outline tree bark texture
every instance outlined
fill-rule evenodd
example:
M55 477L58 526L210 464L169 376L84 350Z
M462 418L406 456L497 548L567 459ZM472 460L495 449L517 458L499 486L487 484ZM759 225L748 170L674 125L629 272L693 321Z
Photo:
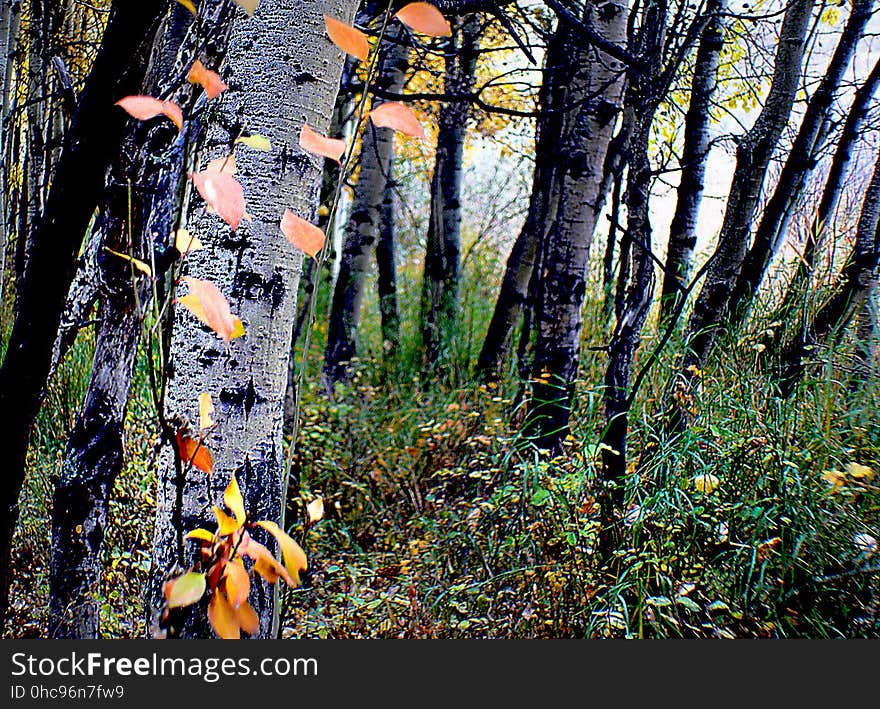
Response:
M821 145L829 130L829 117L833 102L867 24L873 13L874 0L854 0L851 12L822 80L810 100L798 131L773 191L764 208L753 240L742 266L730 300L729 310L733 327L742 321L763 280L770 263L782 244L796 204L817 161Z
M325 352L323 372L326 385L331 391L335 383L348 381L351 372L350 365L357 352L357 337L370 260L380 237L386 184L389 178L393 149L394 135L392 129L377 127L369 120L365 125L360 160L360 171L354 194L341 257L339 274L336 280L328 326L328 338ZM388 40L384 47L377 79L377 88L399 94L404 84L410 49L403 29L396 23L388 29Z
M807 32L815 0L792 0L782 22L771 85L765 104L752 128L739 139L735 171L715 252L687 327L687 350L682 360L682 376L690 382L691 367L702 366L727 315L730 296L746 255L752 225L769 163L790 116L797 89L799 85Z
M585 299L588 257L594 229L606 195L603 190L605 160L619 111L623 79L623 65L596 49L586 48L582 53L575 50L570 54L585 88L577 113L560 146L559 157L559 199L554 222L547 233L543 253L541 284L536 311L537 338L532 369L533 380L532 405L526 430L539 447L555 449L567 433L574 384L578 370L583 307ZM625 46L628 14L626 5L613 1L588 4L588 22L608 41L617 46Z
M136 3L114 2L100 49L64 139L62 152L42 215L29 240L29 254L18 294L18 309L0 374L0 408L17 413L0 432L0 443L6 455L7 477L0 500L0 612L5 613L11 576L10 561L12 537L18 514L18 497L24 480L26 451L31 427L37 414L51 360L52 349L66 295L74 273L78 250L103 188L106 172L122 137L127 121L124 113L112 104L124 96L137 93L143 81L152 40L167 4L164 0L146 0Z
M680 162L681 176L677 192L676 208L671 222L661 295L660 323L668 323L683 299L683 292L690 275L694 251L697 241L697 224L704 188L705 173L711 144L711 103L718 81L718 69L721 52L724 46L724 20L720 15L726 8L727 0L708 0L706 10L712 17L703 32L697 49L690 92L690 100L684 122L684 140Z
M231 88L218 99L203 146L206 160L226 156L242 128L268 137L273 145L271 152L236 149L238 177L244 189L251 221L243 221L235 233L197 201L190 206L188 227L206 247L187 257L188 275L215 282L246 327L247 334L226 344L183 309L175 307L166 408L169 420L198 422L198 396L205 391L213 397L217 427L206 443L214 457L213 475L207 476L198 470L178 471L167 447L159 468L153 568L149 590L153 632L161 627L162 583L173 570L192 566L197 548L183 536L194 527L214 527L211 505L219 503L233 473L242 489L249 519L280 521L285 491L281 489L283 408L292 327L302 256L280 235L279 224L285 207L306 217L316 210L321 178L321 159L298 148L299 135L303 122L326 134L339 85L343 57L325 34L323 11L350 23L356 10L353 0L341 0L327 5L311 0L262 0L252 19L236 10L224 76ZM250 602L260 618L258 636L267 637L271 633L275 603L272 588L259 578L252 582ZM192 607L178 631L184 637L211 637L204 602ZM274 543L257 528L253 536L274 549Z
M394 164L393 154L388 166L382 201L379 235L376 248L377 284L381 321L382 347L387 369L394 361L400 344L400 315L397 288L396 259L396 236L394 190Z
M457 316L461 244L461 191L463 172L463 158L469 107L468 102L446 102L440 106L436 154L430 191L431 199L426 244L421 302L423 356L426 368L444 370L454 348L454 335ZM474 14L452 21L453 31L445 59L444 91L453 95L470 93L473 89L482 22L479 15Z
M181 133L166 120L146 122L131 121L118 156L111 168L100 208L97 261L101 307L91 376L83 404L69 438L59 480L53 498L49 628L53 637L93 638L99 635L103 540L112 488L122 468L124 424L142 323L152 299L153 283L135 272L130 264L104 249L131 254L147 263L154 263L159 273L169 248L170 220L185 157L184 147L190 124ZM216 67L225 53L233 5L226 0L202 3L199 25L190 22L191 16L183 6L174 4L157 40L143 94L164 95L165 84L183 76L197 55L207 67ZM191 114L197 94L190 83L174 87L171 97L186 113ZM187 26L192 30L184 42Z

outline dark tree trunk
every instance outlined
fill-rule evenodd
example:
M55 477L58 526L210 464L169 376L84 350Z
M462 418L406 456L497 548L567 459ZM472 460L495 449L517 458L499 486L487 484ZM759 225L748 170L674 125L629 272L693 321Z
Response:
M397 288L396 261L396 239L393 172L394 166L393 154L388 165L385 185L381 208L381 219L378 242L376 247L377 283L381 321L383 355L387 365L393 363L397 354L400 340L400 318Z
M139 91L144 77L152 40L167 5L166 0L145 0L134 3L121 0L113 4L100 49L64 139L63 148L43 213L29 241L29 252L19 294L19 305L0 374L0 409L17 413L0 431L0 446L4 451L8 475L0 500L0 609L5 614L11 577L11 542L18 514L18 497L24 480L26 451L31 427L37 414L51 360L53 344L81 242L103 188L105 175L122 137L127 122L125 113L113 105L116 100Z
M683 299L683 291L689 279L697 236L697 222L704 189L704 181L709 152L711 148L710 114L712 97L717 85L719 60L724 44L724 22L720 14L726 9L726 0L708 0L706 10L712 17L703 32L697 51L691 85L690 100L684 123L684 142L680 164L681 176L677 194L677 204L671 224L661 295L660 323L668 323Z
M729 309L732 327L736 327L743 319L763 280L770 263L783 241L796 204L817 161L821 142L828 132L829 115L836 94L868 21L873 13L874 0L855 0L852 10L821 82L811 98L795 140L788 154L776 185L764 209L751 246L745 258L730 300Z
M856 233L856 241L838 280L837 288L825 304L820 307L804 332L794 339L783 352L780 359L780 392L783 397L790 397L807 368L810 355L817 347L837 341L853 317L866 302L876 284L878 261L880 255L880 153L875 160L873 175L863 201Z
M532 365L532 405L526 424L526 433L541 448L557 451L568 430L571 402L579 362L582 313L586 291L587 264L592 236L605 199L605 160L618 115L624 66L595 49L573 49L569 55L585 87L584 96L573 122L559 146L559 201L554 222L546 236L543 255L541 287L536 315L537 337ZM627 16L626 6L610 1L589 5L585 22L595 27L604 39L620 47L626 42Z
M556 172L556 155L566 116L574 110L567 105L578 103L583 97L572 93L571 79L573 72L569 57L565 56L565 48L571 48L570 27L561 23L548 46L539 98L540 111L536 126L535 149L535 164L529 206L524 223L508 258L492 318L476 365L476 376L483 381L494 381L499 378L510 351L514 330L523 313L523 307L534 291L529 287L540 244L554 219L558 195Z
M142 322L152 298L152 282L143 278L134 278L131 264L101 249L97 258L103 285L101 315L91 376L83 407L70 436L53 503L52 562L50 572L50 631L53 637L98 637L103 540L110 496L123 462L123 429ZM161 263L171 230L177 189L184 171L186 132L180 133L166 121L147 123L132 121L109 176L101 208L100 246L119 252L130 253L146 262ZM157 44L143 91L149 95L164 95L165 83L181 76L198 56L208 67L217 67L225 50L233 5L225 0L202 3L199 27L191 24L189 11L175 4ZM188 114L192 111L196 94L191 83L184 82L171 96ZM184 44L184 32L189 24L193 30ZM151 246L148 234L156 235Z
M715 252L689 321L687 331L688 348L682 360L680 374L686 383L691 381L693 368L702 366L727 315L730 296L746 255L751 228L760 197L768 165L790 116L796 92L799 85L806 38L815 0L794 0L788 7L782 23L771 86L763 108L754 125L740 140L737 150L737 163Z
M425 366L430 369L438 367L441 371L450 360L457 314L461 243L461 206L460 202L464 151L469 104L465 102L446 102L440 108L435 164L430 191L431 197L422 289L422 335ZM473 88L479 47L481 23L480 16L475 14L453 21L453 33L445 60L444 91L453 94L468 94Z
M394 134L391 128L380 128L368 122L365 127L360 160L360 172L355 190L341 257L340 268L334 291L328 326L328 335L323 371L326 385L331 391L335 383L347 381L350 374L350 364L357 352L357 334L370 259L380 237L385 190L393 153ZM405 40L405 34L397 25L389 29L377 81L377 88L395 94L400 93L404 83L410 49Z

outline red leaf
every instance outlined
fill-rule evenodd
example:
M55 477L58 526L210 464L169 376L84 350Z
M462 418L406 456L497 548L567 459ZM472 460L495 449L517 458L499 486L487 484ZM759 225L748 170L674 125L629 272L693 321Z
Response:
M217 73L206 68L200 60L196 60L190 70L187 76L187 80L192 83L201 85L205 91L208 98L213 99L228 88Z
M195 317L208 326L223 338L226 342L244 333L240 320L232 314L227 300L217 286L212 282L191 277L183 277L191 292L177 300L192 312Z
M181 130L183 126L183 115L179 106L171 101L164 101L148 96L137 95L126 97L115 103L135 119L140 120L148 120L163 115L169 118Z
M302 127L300 138L300 146L303 150L332 159L338 163L341 163L341 158L346 149L346 145L344 141L340 139L335 139L324 136L314 131L311 127L304 123Z
M399 102L386 102L373 109L370 113L370 118L377 127L387 127L409 136L424 139L426 135L423 127L413 111L405 105Z
M315 258L323 247L325 240L324 231L296 215L290 209L285 209L280 227L283 234L294 247Z
M201 172L192 174L191 178L199 193L206 202L210 210L218 214L233 230L237 229L245 213L245 202L243 188L236 178L226 170L220 171L208 169Z
M325 14L324 17L326 30L332 42L344 52L360 59L365 62L369 54L369 43L364 33L349 25Z
M210 475L213 469L213 462L211 452L200 440L191 438L186 434L185 430L181 429L177 433L176 437L181 459L184 465L191 464L196 468Z
M394 16L413 30L422 34L444 37L451 36L451 29L448 22L436 7L426 2L415 2L406 5Z

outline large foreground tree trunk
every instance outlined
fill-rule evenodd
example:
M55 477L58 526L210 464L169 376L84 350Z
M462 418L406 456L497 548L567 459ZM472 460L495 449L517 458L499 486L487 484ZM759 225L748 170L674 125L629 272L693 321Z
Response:
M366 122L360 160L360 173L355 187L351 214L348 221L338 275L334 291L329 323L323 370L326 386L332 390L334 383L347 381L350 373L350 363L357 353L357 334L370 260L380 236L383 214L383 202L393 154L394 133L391 128L376 127L372 122ZM400 94L404 83L410 49L399 22L388 28L388 39L383 48L377 83L379 89L395 94Z
M123 465L123 434L125 417L142 323L152 299L153 283L136 273L130 264L104 249L131 254L147 263L158 262L168 244L176 193L183 172L186 140L191 123L180 133L166 120L144 123L133 121L109 174L100 214L98 261L102 286L101 305L91 376L82 409L69 437L61 474L53 499L49 630L53 637L99 637L103 540L112 489ZM181 6L175 4L159 38L144 87L146 95L165 95L165 89L173 88L172 99L189 114L195 104L193 85L185 81L177 88L167 84L180 78L193 62L204 39L205 50L198 56L206 66L215 67L224 54L233 5L226 0L202 3L199 27L190 22L191 14ZM186 43L182 44L187 25L193 27Z
M41 218L29 240L29 253L18 293L18 309L0 374L0 410L16 412L0 430L0 446L5 454L6 476L0 497L0 613L5 613L11 579L11 543L18 514L18 497L24 480L26 455L31 427L38 411L49 367L54 340L82 240L103 188L105 175L126 127L126 114L112 104L125 95L138 93L143 80L153 38L168 3L164 0L144 0L136 3L120 0L113 4L101 47L64 138L63 148Z
M320 160L302 152L297 143L303 121L322 133L327 133L342 70L342 57L324 33L323 11L351 23L355 9L354 0L340 0L328 6L315 0L262 0L252 19L237 11L227 57L227 82L232 88L221 97L209 127L204 149L206 159L226 156L241 127L269 138L274 150L266 153L243 148L236 151L238 170L252 220L242 222L235 234L214 215L205 214L200 204L191 205L189 227L206 246L187 259L189 275L215 282L245 326L248 334L226 345L182 308L175 308L167 402L168 417L197 422L199 394L207 391L215 401L217 429L206 443L214 457L213 475L208 476L197 470L176 472L172 454L166 449L159 468L153 569L149 588L153 630L161 626L163 579L176 568L192 566L197 546L183 537L190 529L215 525L211 512L234 473L241 488L250 519L280 521L284 497L282 433L285 386L301 257L278 232L285 207L306 218L315 211L320 187ZM275 604L273 590L263 581L254 579L249 600L259 617L259 637L271 634ZM211 637L204 602L191 608L180 632L185 637ZM255 530L255 536L263 543L275 545Z

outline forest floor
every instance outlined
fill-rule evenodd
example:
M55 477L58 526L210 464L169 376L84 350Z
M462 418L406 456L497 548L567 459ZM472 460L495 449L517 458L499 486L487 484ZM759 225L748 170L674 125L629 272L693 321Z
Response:
M408 318L396 364L383 364L375 315L366 317L358 372L351 387L328 400L317 381L324 326L315 325L301 440L295 467L301 484L292 494L293 519L303 520L305 505L318 494L324 498L325 519L293 530L310 557L305 587L284 594L285 637L847 637L880 635L880 488L873 472L880 469L880 429L877 387L852 395L846 383L846 350L826 354L792 401L776 399L757 367L755 346L748 339L724 345L706 370L692 429L672 444L662 438L658 402L672 370L672 355L664 355L645 381L631 424L631 478L617 525L621 542L611 556L598 559L597 444L602 427L602 352L586 353L566 455L548 461L517 439L520 385L512 376L495 388L468 382L493 290L492 280L473 273L465 289L457 365L449 382L421 381L413 316ZM51 488L88 374L92 344L85 332L52 382L35 431L16 547L18 573L6 635L37 637L46 635L49 516ZM140 365L127 427L127 464L116 486L106 547L102 629L108 638L144 635L143 587L149 570L157 435L143 370ZM603 341L601 309L597 304L585 318L584 344Z

